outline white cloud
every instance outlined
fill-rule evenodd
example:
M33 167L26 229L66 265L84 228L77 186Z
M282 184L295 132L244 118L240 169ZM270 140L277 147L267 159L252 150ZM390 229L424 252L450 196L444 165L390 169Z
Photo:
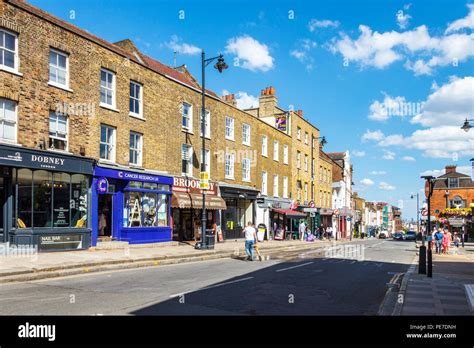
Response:
M308 70L312 70L314 61L310 54L310 51L317 46L316 42L313 41L308 39L303 39L298 41L297 46L298 44L298 48L294 49L289 52L291 56L295 58L305 65L306 69Z
M434 79L431 86L431 90L435 91L439 89L439 86L435 80Z
M406 14L401 10L398 10L396 16L397 24L401 30L406 29L406 28L409 24L409 21L412 17L410 15ZM405 7L404 9L406 9Z
M416 161L416 159L414 157L410 156L404 156L403 155L402 160L407 161Z
M367 187L370 186L374 185L374 183L371 179L367 178L365 178L360 181L360 182L362 185Z
M250 95L246 92L240 91L235 93L234 94L234 95L237 105L238 108L243 109L247 109L260 106L259 105L259 98L252 95ZM223 96L231 94L229 91L224 89L221 94Z
M402 145L405 141L404 137L403 136L398 134L393 134L395 135L391 135L387 136L377 144L380 146L387 147L398 145Z
M439 36L431 36L426 26L422 25L412 30L401 32L394 31L378 32L365 25L359 25L359 37L353 39L342 31L339 38L333 38L328 46L333 53L340 53L346 60L358 63L362 67L373 67L382 69L397 61L405 60L405 68L414 71L415 75L431 74L434 68L462 62L474 56L474 33L452 33L455 28L462 28L471 27L470 20L471 13L462 22L453 21L448 32ZM471 11L474 5L468 7Z
M464 119L473 113L474 76L467 76L463 78L454 79L442 86L437 88L427 99L423 106L422 112L418 114L410 121L413 123L418 123L424 126L457 125L461 126Z
M384 175L388 172L384 171L372 171L368 174L375 175Z
M428 170L420 173L420 176L426 176L431 175L435 177L445 174L445 168L441 169ZM467 175L472 175L472 167L470 166L457 166L456 171Z
M310 31L310 32L314 32L317 28L326 28L330 27L335 28L339 26L339 21L325 20L321 20L311 19L309 23L308 22L308 27Z
M361 139L363 143L364 142L370 140L379 141L383 139L384 138L384 134L379 130L372 131L368 130L366 130Z
M396 189L396 187L389 184L385 182L380 182L379 185L379 189L383 190L392 191Z
M391 151L384 150L384 155L382 157L383 159L388 160L394 160L395 158L395 153Z
M363 157L367 154L363 151L358 150L354 150L350 152L351 156L358 157Z
M200 53L201 53L201 49L198 47L187 43L179 42L181 41L179 37L175 35L171 36L171 41L166 44L166 45L174 51L184 55L196 55Z
M469 10L469 12L467 16L461 19L459 19L449 24L449 25L445 32L446 34L458 31L465 28L474 29L474 4L467 4L467 6Z
M393 116L405 117L406 116L414 116L416 113L421 111L421 107L420 103L408 103L403 96L392 97L383 91L384 96L384 100L382 102L375 100L369 107L370 114L368 116L369 119L377 121L384 121L388 119Z
M239 60L239 67L253 71L257 71L259 70L265 72L272 69L274 66L274 59L270 54L268 46L247 35L235 37L228 40L226 48L226 52L236 55Z

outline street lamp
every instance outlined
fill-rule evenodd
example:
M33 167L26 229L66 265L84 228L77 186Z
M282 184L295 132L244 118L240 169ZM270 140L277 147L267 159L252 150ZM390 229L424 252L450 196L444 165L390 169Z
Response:
M427 276L432 278L432 257L431 240L429 240L428 245L427 262L426 266L426 248L424 244L424 239L422 239L422 245L419 251L419 274L425 274L427 269ZM431 232L431 222L430 201L433 189L433 179L436 179L432 176L421 176L422 179L425 179L425 193L427 200L427 225L426 229L427 235Z
M420 218L419 217L419 211L420 213L419 206L419 195L418 191L416 195L417 205L417 236L420 232L419 225ZM415 196L413 195L411 195L411 199L414 199Z
M201 125L202 147L201 154L202 158L201 165L201 182L204 173L206 172L206 164L205 141L206 119L205 102L205 69L209 64L217 59L217 63L213 66L221 73L229 67L225 62L222 53L218 56L206 59L204 50L202 52L202 100L201 121ZM201 228L201 249L207 249L208 247L206 237L206 224L207 220L205 199L206 195L206 189L202 188L202 205ZM206 177L208 181L208 177L206 176Z
M462 126L461 125L461 129L465 131L466 132L468 132L473 126L468 122L470 122L474 121L474 119L468 119L466 118Z

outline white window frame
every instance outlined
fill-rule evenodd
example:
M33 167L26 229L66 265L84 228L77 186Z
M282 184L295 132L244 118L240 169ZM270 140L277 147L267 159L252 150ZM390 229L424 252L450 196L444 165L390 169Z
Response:
M251 145L251 129L249 124L243 123L242 128L242 144L249 146ZM247 132L245 131L247 128Z
M297 151L296 160L296 166L299 170L301 167L301 152L299 151Z
M106 103L101 100L100 101L100 106L107 108L117 109L116 108L116 75L114 72L104 68L100 68L100 92L103 88L107 91L111 91L112 97L112 103L111 105ZM112 76L112 89L109 89L109 88L102 85L102 81L101 76L102 76L102 72L106 72L104 73L109 74Z
M69 55L66 53L51 47L50 50L50 55L52 51L54 53L58 56L60 55L64 57L65 57L66 64L65 77L65 84L62 84L56 81L48 80L48 84L61 88L69 89ZM52 68L58 70L64 70L58 66L56 66L52 65L50 61L49 62L48 66L49 66L48 74L49 74ZM58 61L58 59L55 60Z
M210 125L211 119L211 114L209 110L205 110L205 120L204 118L205 126L205 133L204 137L208 139L210 139L211 135L211 129ZM202 115L202 108L200 114L201 114L200 123L200 134L201 138L203 136L202 131L202 120L203 122Z
M284 176L283 179L283 198L288 198L288 177Z
M136 151L137 153L137 163L133 163L129 155L129 164L135 166L142 166L143 148L143 134L136 132L130 131L130 137L133 135L135 138L135 142L137 142L137 138L139 140L138 147L136 148L132 148L130 143L129 146L129 154L130 152L131 151Z
M262 135L262 156L267 157L268 157L268 137L266 135Z
M192 176L193 174L193 149L192 145L186 144L182 144L181 147L181 167L182 175L185 176ZM186 148L186 155L187 159L186 160L187 162L186 167L186 171L182 172L182 165L184 160L185 160L183 157L184 151L185 153L184 148Z
M304 159L304 170L307 172L308 171L309 157L306 153Z
M308 201L308 183L304 183L304 201Z
M19 43L18 34L15 33L10 31L3 28L0 28L0 35L4 35L4 33L11 35L15 37L15 43L14 60L14 67L12 68L3 64L0 64L0 70L2 70L10 72L15 74L19 74ZM3 57L3 50L7 50L11 52L12 51L8 49L4 46L3 45L0 49L0 53Z
M226 153L225 156L225 178L228 179L234 180L235 178L234 173L235 175L235 155L232 153Z
M459 188L459 178L453 177L449 177L448 180L448 188ZM456 185L452 186L451 184L451 180L454 180L456 183Z
M136 113L131 110L129 110L129 116L135 117L142 118L144 117L143 104L144 106L143 99L143 85L135 81L131 80L130 83L129 104L131 99L138 101L139 107L139 113ZM139 94L138 98L134 97L131 96L132 85L138 86L139 88Z
M309 136L308 132L305 132L305 136L304 141L307 146L309 143Z
M301 140L301 128L299 127L297 127L297 140Z
M288 146L289 145L285 144L283 146L283 162L284 164L288 164L289 163L288 150Z
M275 161L279 161L279 142L275 140L274 139L273 146L273 160Z
M225 137L226 139L234 141L235 139L235 122L234 118L230 117L231 116L226 116L225 119ZM227 134L230 133L232 134Z
M279 175L275 174L274 176L273 174L273 196L275 197L279 197Z
M261 184L261 194L263 195L267 195L268 189L268 176L266 171L262 171Z
M183 130L189 133L193 133L193 105L187 102L182 102L181 107L181 122L182 130ZM183 124L183 120L184 118L188 119L188 126L184 126ZM185 111L184 113L185 108L184 105L185 105L189 106L188 111L188 113L185 117Z
M2 113L0 116L1 131L0 138L0 142L11 143L15 144L17 143L18 123L18 103L15 101L5 98L0 98L0 112ZM11 102L15 105L15 109L14 113L15 115L15 119L14 121L8 120L8 122L5 118L5 108L6 110L5 103L7 101ZM14 139L12 140L3 138L4 130L3 128L5 123L15 124L14 125L15 130L14 133Z
M242 161L242 181L250 182L251 181L250 174L250 159L246 158L245 157Z
M202 169L202 165L204 157L203 157L205 154L205 172L207 172L210 179L210 159L211 161L210 153L210 149L202 149L201 152L201 171Z
M99 154L100 160L108 162L115 162L116 158L116 128L114 127L103 124L102 125L101 123L100 128L101 126L100 137L102 132L102 127L106 128L107 130L107 136L109 131L113 132L112 133L112 141L109 145L107 142L103 143L101 139L100 140L100 145L101 145L104 144L110 148L109 153L111 154L109 159L100 157L100 146L99 147ZM108 135L106 138L108 139Z
M56 134L60 133L58 130L58 126L59 122L58 120L60 116L65 117L66 121L66 129L65 138L62 138L56 135L51 135L51 131L52 130L48 129L48 137L54 139L60 140L65 142L65 148L64 150L56 149L49 147L49 140L48 143L48 149L62 151L68 151L69 147L69 136L68 138L69 132L69 118L67 115L63 114L58 115L55 111L50 111L48 120L50 120L53 114L56 118L56 128L55 132ZM49 129L50 122L48 122L48 127Z

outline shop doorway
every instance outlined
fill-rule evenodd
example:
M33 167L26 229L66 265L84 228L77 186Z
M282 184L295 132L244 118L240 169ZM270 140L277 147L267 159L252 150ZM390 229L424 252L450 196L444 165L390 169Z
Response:
M112 224L113 222L112 218L113 206L113 195L109 194L103 194L98 196L98 213L99 211L98 217L99 221L98 222L98 236L99 240L112 240L112 232L113 228Z

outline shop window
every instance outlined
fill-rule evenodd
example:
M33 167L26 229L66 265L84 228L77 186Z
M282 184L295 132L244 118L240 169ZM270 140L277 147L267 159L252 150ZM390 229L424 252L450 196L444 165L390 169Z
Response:
M79 174L75 174L71 176L71 190L72 194L71 201L71 227L86 227L87 212L88 204L88 193L89 183L88 179L85 175Z
M58 114L53 111L50 111L49 118L49 148L54 149L63 150L67 150L67 133L68 128L67 121L67 116Z
M158 184L154 183L144 182L143 185L143 189L154 190L158 190Z
M70 223L70 182L71 178L69 174L65 173L54 173L53 178L54 195L53 208L53 227L69 227Z
M8 99L0 98L0 139L5 141L12 142L16 142L16 137L17 115L17 103Z
M40 171L42 170L33 172L33 191L34 195L33 204L33 223L34 227L52 227L52 217L51 206L52 200L53 178L51 172L44 171Z
M154 192L124 192L124 220L123 227L165 227L169 225L168 216L168 195Z
M19 228L33 227L32 226L32 171L28 169L21 169L17 171L17 224Z

